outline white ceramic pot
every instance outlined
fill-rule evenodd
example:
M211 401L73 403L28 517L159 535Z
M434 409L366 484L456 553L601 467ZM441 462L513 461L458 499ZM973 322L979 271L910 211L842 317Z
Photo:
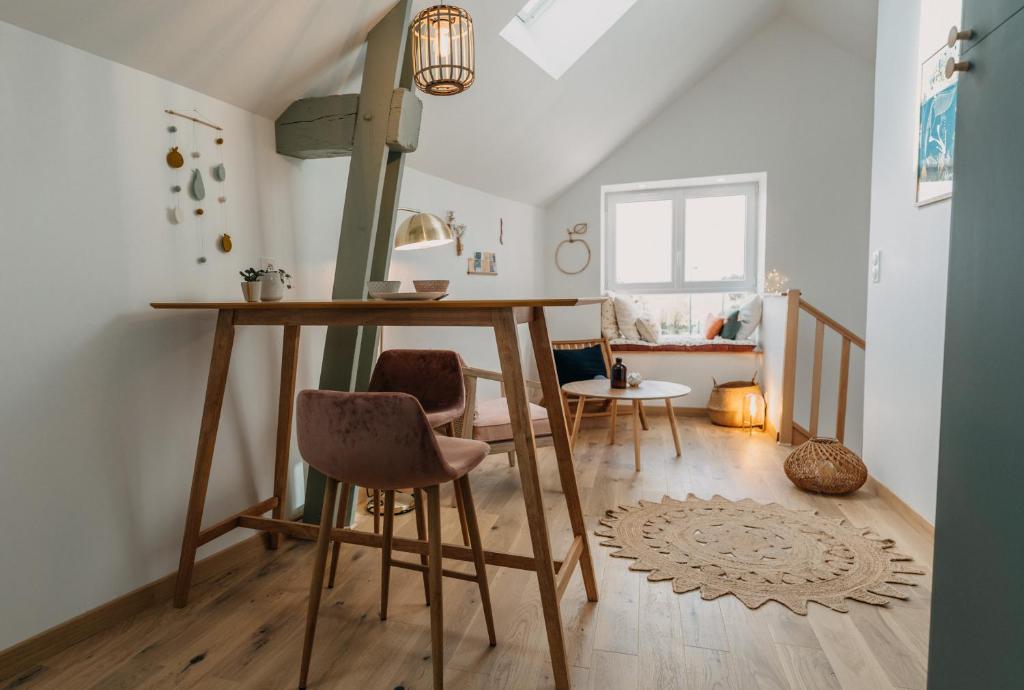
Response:
M241 285L243 296L246 302L255 302L260 301L262 283L259 281L246 281L241 283Z
M262 286L262 290L260 298L263 301L279 301L284 297L285 285L281 278L280 274L276 273L263 274L260 280Z

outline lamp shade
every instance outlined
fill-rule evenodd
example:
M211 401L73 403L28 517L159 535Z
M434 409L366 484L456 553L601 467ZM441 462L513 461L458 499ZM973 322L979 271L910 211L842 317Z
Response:
M449 225L440 218L432 214L419 212L409 217L400 225L395 239L395 250L402 250L419 249L451 243L454 239L454 235Z
M412 23L410 33L414 80L419 89L431 95L454 95L462 92L473 83L475 74L475 51L472 19L466 10L448 5L435 5L418 13Z

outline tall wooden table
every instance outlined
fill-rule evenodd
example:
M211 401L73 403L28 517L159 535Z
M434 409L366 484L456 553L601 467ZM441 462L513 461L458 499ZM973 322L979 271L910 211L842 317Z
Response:
M559 602L578 564L589 602L599 598L573 464L572 451L545 319L545 308L595 304L599 299L461 300L416 303L351 300L264 303L222 302L152 303L156 309L217 311L217 320L174 599L175 607L187 604L197 547L240 527L261 530L271 534L270 546L275 549L281 534L315 540L318 526L285 519L283 511L286 494L300 327L305 326L476 326L494 329L509 408L532 547L532 556L485 550L485 561L490 565L534 571L537 576L556 688L571 687ZM202 519L236 326L283 326L284 333L273 495L204 529ZM562 488L574 537L566 555L560 560L553 559L537 467L537 451L529 411L516 325L527 323L547 407ZM380 548L382 535L349 529L333 528L332 540ZM426 541L394 537L393 550L427 555ZM442 549L444 558L473 561L472 551L461 544L445 544Z

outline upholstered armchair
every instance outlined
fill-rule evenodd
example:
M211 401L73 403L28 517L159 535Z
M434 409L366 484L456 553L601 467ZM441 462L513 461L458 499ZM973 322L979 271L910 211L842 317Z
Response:
M477 384L480 379L493 381L503 384L502 374L496 372L465 366L463 372L466 394L464 415L456 424L456 436L487 442L490 448L490 454L507 453L510 466L516 466L515 447L507 399L504 396L504 388L502 384L502 397L496 399L479 401L477 395ZM552 446L551 432L546 408L540 403L542 396L541 383L526 379L530 413L537 447Z

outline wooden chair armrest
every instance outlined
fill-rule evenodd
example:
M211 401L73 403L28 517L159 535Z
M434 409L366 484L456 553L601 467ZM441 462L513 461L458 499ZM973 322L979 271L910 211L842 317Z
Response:
M492 380L498 382L502 382L502 377L501 373L467 366L463 366L463 375L468 378Z

